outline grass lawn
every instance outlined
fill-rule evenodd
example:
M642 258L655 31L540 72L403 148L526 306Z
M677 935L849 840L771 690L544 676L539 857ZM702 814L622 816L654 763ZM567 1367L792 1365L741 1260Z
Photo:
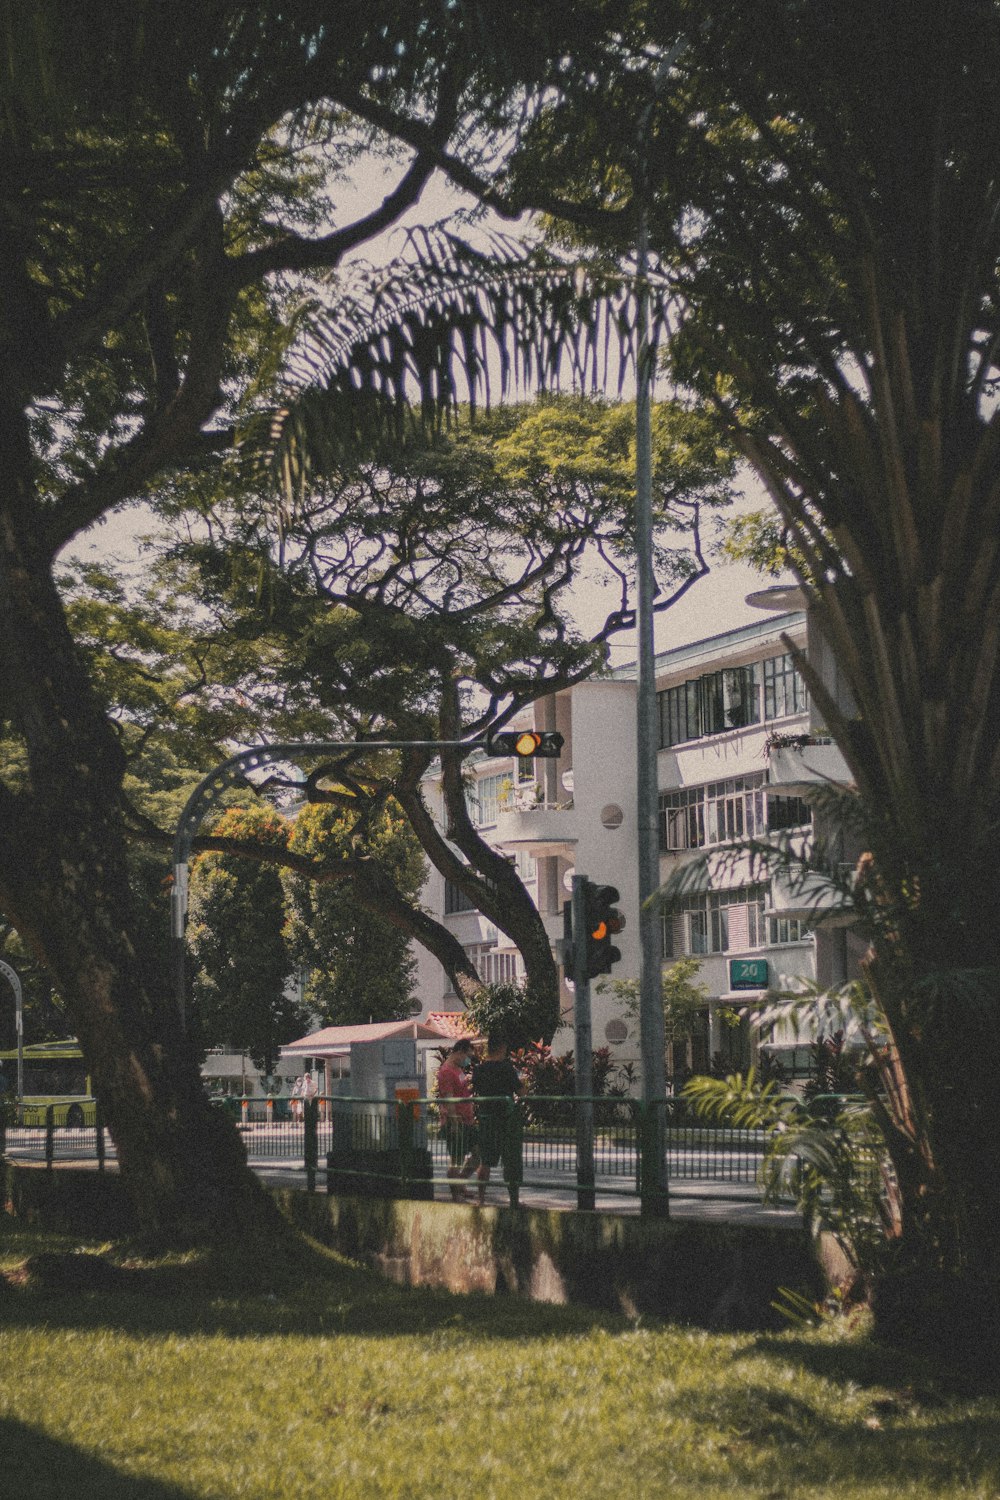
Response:
M124 1261L119 1286L83 1291L46 1285L44 1258L33 1276L18 1270L30 1255L96 1247L27 1232L0 1218L0 1500L188 1500L230 1496L392 1500L554 1500L596 1497L768 1497L991 1497L1000 1495L1000 1400L954 1393L925 1366L830 1329L773 1335L721 1335L500 1298L468 1298L399 1289L331 1256L294 1247L225 1264L195 1255Z

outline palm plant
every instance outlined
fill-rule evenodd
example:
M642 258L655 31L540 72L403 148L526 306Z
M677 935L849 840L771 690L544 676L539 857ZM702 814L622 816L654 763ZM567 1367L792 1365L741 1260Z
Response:
M700 1076L689 1081L683 1092L697 1115L725 1120L738 1127L765 1131L768 1138L760 1176L766 1202L795 1200L811 1233L830 1232L854 1268L866 1294L889 1261L899 1232L899 1207L897 1183L870 1103L845 1098L833 1114L781 1091L775 1081L761 1083L752 1068L744 1075L736 1073L721 1079Z

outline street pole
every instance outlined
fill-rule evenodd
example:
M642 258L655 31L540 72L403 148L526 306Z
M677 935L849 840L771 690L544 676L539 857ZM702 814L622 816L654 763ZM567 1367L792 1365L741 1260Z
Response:
M659 913L651 901L659 887L658 772L659 731L655 673L654 602L656 594L653 549L651 394L654 356L649 327L647 170L644 122L640 143L639 219L637 232L636 473L635 541L637 561L637 626L638 640L637 721L637 793L640 973L640 1035L643 1099L657 1121L652 1165L652 1190L644 1196L644 1210L652 1215L668 1216L669 1208L666 1162L665 1031L662 999L662 949Z
M574 1011L575 1083L576 1105L578 1210L594 1210L595 1204L594 1130L591 1003L588 967L588 944L586 898L587 878L575 873L572 882L572 907Z
M13 989L15 1000L15 1020L17 1043L17 1098L19 1109L23 1101L23 994L20 980L15 970L4 961L0 961L0 973L5 976Z

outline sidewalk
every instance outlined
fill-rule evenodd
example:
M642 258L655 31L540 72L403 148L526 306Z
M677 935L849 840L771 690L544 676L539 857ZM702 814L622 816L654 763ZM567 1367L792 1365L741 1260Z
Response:
M670 1185L670 1214L672 1218L731 1223L794 1227L802 1222L795 1207L765 1207L751 1186L713 1181L678 1180ZM526 1184L522 1186L519 1199L521 1207L567 1212L576 1210L575 1184ZM253 1164L253 1170L270 1187L306 1190L305 1169L295 1164ZM625 1216L639 1216L640 1206L638 1195L604 1191L598 1186L595 1196L595 1212ZM510 1203L503 1182L493 1181L487 1191L486 1206L503 1207ZM434 1178L434 1201L451 1202L449 1184L444 1178ZM317 1172L316 1192L325 1192L325 1171Z

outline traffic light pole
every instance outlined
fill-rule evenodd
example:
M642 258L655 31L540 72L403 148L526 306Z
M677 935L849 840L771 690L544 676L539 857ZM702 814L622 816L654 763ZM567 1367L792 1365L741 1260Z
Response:
M572 914L574 997L575 1067L578 1209L593 1211L595 1204L594 1131L591 1006L588 955L588 926L586 892L588 882L585 876L574 875L572 885Z

